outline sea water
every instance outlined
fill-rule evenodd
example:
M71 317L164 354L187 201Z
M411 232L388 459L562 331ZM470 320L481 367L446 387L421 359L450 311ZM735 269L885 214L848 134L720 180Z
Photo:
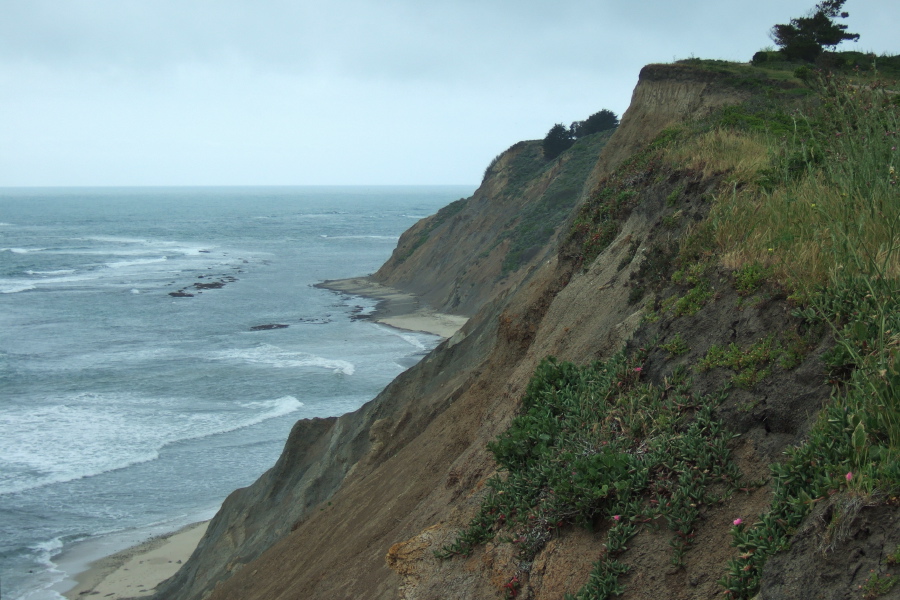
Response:
M211 516L230 491L251 483L275 462L293 423L298 419L339 415L360 407L440 341L436 336L400 331L354 317L373 309L374 302L313 287L319 281L371 274L390 256L400 234L419 219L473 190L469 187L142 188L0 189L0 593L3 598L38 600L57 598L63 573L54 559L74 544L129 534L136 537Z

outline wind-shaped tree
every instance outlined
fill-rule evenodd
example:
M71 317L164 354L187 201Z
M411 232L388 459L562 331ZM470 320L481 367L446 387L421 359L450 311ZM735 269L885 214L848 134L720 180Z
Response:
M834 47L844 40L858 40L861 35L846 32L847 25L835 23L836 18L846 19L850 14L841 10L846 0L823 0L814 7L807 16L791 19L790 24L775 24L770 34L773 40L780 48L785 57L791 60L800 60L813 61L822 53L824 47Z
M558 123L553 126L545 137L542 143L543 154L545 159L551 160L573 145L574 141L574 135L563 125Z

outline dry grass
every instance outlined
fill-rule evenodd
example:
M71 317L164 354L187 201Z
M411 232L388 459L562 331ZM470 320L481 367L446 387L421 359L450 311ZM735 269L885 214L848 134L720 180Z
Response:
M900 155L895 148L900 142L900 111L881 90L863 90L850 87L834 91L833 109L836 121L827 124L834 128L814 140L793 140L783 148L759 149L760 139L752 136L743 144L738 141L744 134L734 133L724 136L707 134L705 142L694 145L699 160L713 160L714 169L731 161L743 181L752 182L754 173L767 164L761 157L779 153L816 159L807 161L800 177L785 177L785 182L771 191L764 191L753 184L719 195L711 214L717 247L723 265L734 270L755 262L771 269L776 278L802 294L827 283L835 276L866 274L890 278L900 277L900 184L898 177ZM737 160L731 152L748 152L744 160Z
M752 180L760 170L768 166L770 157L765 138L761 135L742 133L731 130L715 129L703 134L689 138L686 142L671 150L667 156L671 164L703 171L704 177L717 173L731 172L736 180Z
M896 197L875 189L868 195L843 193L826 174L819 173L805 179L794 186L767 194L750 191L719 199L713 214L716 224L716 241L722 252L724 265L735 270L749 263L758 263L771 268L777 279L790 283L795 290L806 290L824 284L834 275L877 272L890 278L900 277L900 254L896 250L899 243L900 207Z

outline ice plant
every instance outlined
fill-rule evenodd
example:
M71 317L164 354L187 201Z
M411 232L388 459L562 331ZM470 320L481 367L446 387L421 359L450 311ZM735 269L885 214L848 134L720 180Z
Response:
M733 523L734 526L738 526L742 525L743 522L741 518L738 518L734 520Z
M621 516L617 514L618 515L613 515L613 520L617 522L620 521L621 517Z
M852 472L848 472L845 476L846 479L848 483L852 480L853 477L853 473Z

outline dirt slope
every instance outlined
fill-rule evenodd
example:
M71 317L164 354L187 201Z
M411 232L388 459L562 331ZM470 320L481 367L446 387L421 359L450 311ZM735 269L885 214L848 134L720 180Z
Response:
M489 171L484 184L472 198L413 227L401 240L393 257L375 276L376 280L423 295L433 307L448 311L477 311L464 328L360 410L333 420L297 424L277 465L250 488L235 492L215 518L203 542L179 574L160 589L157 599L402 598L500 598L512 574L521 573L526 597L557 598L580 587L600 550L603 531L560 531L524 573L504 544L483 546L467 559L437 560L433 555L474 514L494 465L485 444L508 426L537 362L549 354L581 364L611 355L633 337L636 345L661 335L663 341L674 335L670 319L642 326L642 307L631 296L655 240L680 234L664 228L662 220L675 210L663 201L675 189L691 189L680 209L697 219L704 217L703 195L720 184L717 177L688 172L653 172L639 188L639 198L612 243L590 264L584 265L555 230L540 248L522 247L516 270L504 272L505 265L519 222L509 219L514 206L521 212L548 199L553 186L582 193L670 123L703 115L713 108L745 97L709 73L672 65L645 68L622 124L590 167L589 184L558 183L567 159L522 179L514 174L530 150L527 142L509 149ZM795 371L779 373L761 390L731 397L722 410L731 426L742 435L732 448L745 475L762 476L765 464L803 433L810 415L829 392L818 380L817 349ZM633 570L627 582L630 598L704 598L721 593L715 582L728 555L727 526L733 515L758 513L766 501L766 488L759 488L727 505L706 511L683 568L667 569L669 539L662 534L641 534L632 543ZM697 357L713 343L752 340L763 331L792 326L785 304L775 301L740 309L724 277L716 289L718 300L678 325L692 350L681 361ZM659 352L650 354L644 376L661 382L676 364ZM713 389L720 385L723 374L712 372L699 384Z
M553 161L544 161L540 141L519 142L498 156L486 172L483 183L470 198L458 200L431 217L422 220L403 234L392 256L372 277L377 282L415 294L437 311L472 316L490 299L498 297L516 288L528 275L532 267L551 255L555 236L586 191L585 183L612 132L600 132L580 139L572 148Z

